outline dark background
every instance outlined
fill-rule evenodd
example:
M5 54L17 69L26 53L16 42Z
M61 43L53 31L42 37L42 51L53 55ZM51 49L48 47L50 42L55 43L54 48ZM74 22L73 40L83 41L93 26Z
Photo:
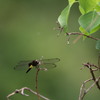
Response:
M41 1L33 0L0 0L0 100L6 100L7 95L15 90L23 87L26 86L34 90L35 90L35 80L36 70L34 69L27 74L24 72L27 70L17 71L13 69L19 61L23 60L27 60L40 59L43 55L43 58L47 59L50 58L59 58L62 60L56 65L59 66L55 68L46 72L42 71L39 73L38 82L39 93L51 99L52 100L78 100L79 93L80 87L83 81L90 78L90 74L88 69L84 68L86 69L80 70L81 66L82 68L82 63L87 62L91 62L95 64L97 64L98 56L98 52L95 48L96 41L95 41L91 39L85 39L85 41L84 42L82 38L75 44L73 44L73 40L75 40L77 36L72 36L70 40L70 44L68 46L67 43L67 39L66 35L62 33L58 36L56 35L60 32L56 30L53 29L57 27L56 22L58 17L63 9L65 8L67 4L66 0L39 0ZM76 4L72 7L69 19L69 32L78 31L79 24L78 23L78 18L80 15L78 8L78 4ZM84 100L99 100L100 96L100 91L96 88L94 87L86 96ZM34 95L28 92L27 93L31 95L28 97L21 96L20 94L17 94L11 97L11 100L33 100L31 99L37 100L37 96ZM100 37L99 32L96 34L92 36L96 37Z

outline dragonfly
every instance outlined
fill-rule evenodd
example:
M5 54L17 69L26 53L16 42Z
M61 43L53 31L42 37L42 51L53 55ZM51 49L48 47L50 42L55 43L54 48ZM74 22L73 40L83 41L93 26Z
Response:
M57 65L55 63L60 61L60 59L58 58L51 58L53 59L48 59L34 60L20 61L14 68L15 70L20 69L24 69L22 68L27 69L26 72L27 73L33 68L35 67L36 69L43 70L47 70L51 68L55 68Z

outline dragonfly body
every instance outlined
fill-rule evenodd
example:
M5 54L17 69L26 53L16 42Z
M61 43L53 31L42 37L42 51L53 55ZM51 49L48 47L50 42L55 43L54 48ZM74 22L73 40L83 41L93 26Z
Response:
M34 67L38 67L39 65L39 61L35 60L34 60L28 64L28 68L29 67L27 71L25 72L27 73Z
M30 66L32 65L33 66L38 66L39 65L39 61L35 60L33 60L33 61L29 63L29 67Z

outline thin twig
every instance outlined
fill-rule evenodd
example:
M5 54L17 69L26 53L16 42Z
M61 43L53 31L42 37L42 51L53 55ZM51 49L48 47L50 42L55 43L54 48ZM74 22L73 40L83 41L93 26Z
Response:
M87 66L85 67L89 68L92 78L94 81L95 83L96 79L96 78L94 74L94 70L91 68L92 66L97 68L97 66L93 64L87 63L82 65ZM100 87L99 82L96 82L96 85L100 91ZM99 71L99 66L98 69Z
M85 95L88 93L86 92L89 92L94 86L98 81L99 83L100 77L100 75L91 86L87 89L85 87L86 83L92 80L92 78L85 81L83 83L80 89L79 100L83 100Z
M38 89L38 75L40 70L41 69L37 68L36 77L36 90L38 98L38 100L40 100L40 98L38 94L39 94Z
M100 75L98 78L96 78L95 82L86 90L86 94L98 81L99 83L100 77Z
M40 94L39 94L31 89L27 87L24 87L20 89L16 89L14 92L10 93L7 97L7 100L11 100L9 98L14 95L18 93L20 93L20 94L25 96L29 96L29 95L24 93L25 90L27 90L36 95L45 100L51 100L46 97Z
M86 35L82 33L75 32L73 33L67 33L65 34L70 36L71 35L78 35L85 36L89 38L93 39L97 41L98 40L100 40L99 38L96 38L89 35Z
M100 75L97 79L95 76L94 71L98 71L100 69L99 66L97 66L93 64L90 64L89 62L87 63L82 64L85 66L83 67L87 67L90 71L92 78L89 79L83 82L83 84L82 84L80 89L79 100L83 100L85 95L88 93L86 92L89 92L94 86L95 84L100 91L100 84L99 83L100 79ZM86 82L87 83L90 81L94 80L92 81L94 81L92 85L89 85L91 86L86 89L85 84L86 86ZM95 67L95 69L91 68L94 67Z
M37 91L38 100L40 100L40 96L38 94L39 94L38 87L38 75L40 70L42 70L46 71L48 69L44 68L37 68L36 77L36 93Z
M90 81L93 80L91 79L93 78L89 79L83 82L83 84L82 84L80 89L79 100L83 100L83 99L86 94L85 84Z

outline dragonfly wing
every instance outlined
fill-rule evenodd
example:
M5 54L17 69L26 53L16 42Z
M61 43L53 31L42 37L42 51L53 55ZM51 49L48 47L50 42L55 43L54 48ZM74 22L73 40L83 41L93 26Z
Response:
M17 63L19 64L26 64L32 62L32 60L28 60L24 61L24 60Z
M36 60L39 62L39 66L40 68L44 68L48 69L56 67L55 63L61 60L58 58L51 58L53 59L48 59ZM28 68L28 64L33 61L31 60L27 60L29 61L20 61L14 68L15 70L19 69L17 70L26 69Z
M60 59L58 58L54 58L50 59L43 59L38 61L42 64L40 65L44 64L48 64L52 63L52 64L60 61Z
M44 64L38 67L40 68L43 69L41 68L46 69L51 69L56 67L56 64L51 63L45 64Z
M29 65L30 61L20 61L14 68L15 70L19 70L28 68L28 63Z

